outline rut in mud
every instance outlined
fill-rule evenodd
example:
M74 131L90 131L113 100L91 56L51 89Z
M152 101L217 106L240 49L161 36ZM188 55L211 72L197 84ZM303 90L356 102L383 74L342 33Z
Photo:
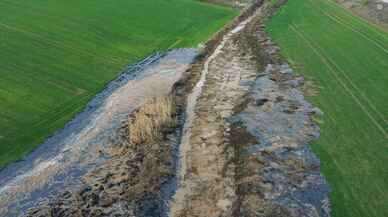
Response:
M131 122L125 122L116 129L113 139L117 142L107 147L101 154L109 156L106 160L80 177L80 182L60 190L54 198L37 203L23 215L32 217L43 216L125 216L148 217L156 216L187 217L249 217L330 217L330 204L328 199L329 187L320 173L320 163L307 144L319 136L319 128L313 121L313 115L321 115L320 111L305 101L301 90L304 84L303 78L296 76L288 65L278 54L279 48L265 35L263 23L283 1L279 1L275 6L264 1L258 0L205 45L204 51L190 67L186 66L192 56L179 67L177 78L183 77L172 86L171 79L166 86L166 91L160 92L158 96L172 95L175 107L174 118L179 121L176 127L166 127L156 140L134 143L129 131ZM133 117L139 117L140 108L131 112ZM150 86L165 79L148 80ZM137 87L146 92L147 87ZM168 71L178 71L168 67Z
M266 36L262 28L262 22L271 11L270 5L264 4L252 12L236 26L225 34L215 49L203 63L200 79L188 97L187 116L180 148L181 158L179 177L179 187L171 205L170 215L174 217L189 216L279 216L330 216L330 210L328 198L329 189L319 170L319 161L306 144L319 135L319 128L312 121L312 116L321 113L305 101L302 93L299 89L303 83L303 79L295 76L290 68L278 55L278 49Z
M200 81L189 96L187 108L187 117L182 142L180 147L182 155L180 173L180 186L171 207L172 216L232 216L231 208L236 198L234 189L235 179L235 171L232 162L235 154L233 147L228 140L228 135L231 127L224 120L232 115L235 107L248 91L248 87L239 85L241 80L254 80L257 73L252 54L249 50L242 51L237 43L240 33L251 20L253 15L242 22L225 36L214 52L205 62Z

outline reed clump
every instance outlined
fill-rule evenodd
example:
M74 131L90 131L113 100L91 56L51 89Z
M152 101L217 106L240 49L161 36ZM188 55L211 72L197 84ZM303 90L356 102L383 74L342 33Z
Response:
M166 130L170 129L175 126L177 121L176 116L175 106L171 95L169 96L154 98L148 101L133 114L129 119L128 130L130 143L135 144L142 144L142 143L155 141L156 139L161 138Z

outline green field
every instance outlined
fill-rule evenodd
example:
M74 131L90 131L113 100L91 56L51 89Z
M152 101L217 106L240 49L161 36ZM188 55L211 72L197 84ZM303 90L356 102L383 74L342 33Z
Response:
M32 150L46 138L60 128L78 112L82 110L86 103L110 81L115 78L126 65L133 63L156 51L177 47L195 46L209 37L229 20L238 14L236 10L203 3L193 0L59 0L0 0L0 167L6 163L19 158Z
M267 30L270 35L280 46L282 50L282 55L286 57L296 70L307 78L313 81L319 94L308 99L325 112L321 125L321 138L313 144L313 148L322 161L323 171L333 190L331 196L333 208L333 217L388 217L388 33L381 29L354 16L344 9L329 0L292 0L287 3L268 24Z

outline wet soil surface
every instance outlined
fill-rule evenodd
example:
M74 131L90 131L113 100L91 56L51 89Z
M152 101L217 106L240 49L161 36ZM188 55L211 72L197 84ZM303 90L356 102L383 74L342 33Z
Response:
M337 0L337 2L341 4L347 8L353 11L357 14L364 18L381 25L387 29L388 29L388 0L370 0L366 1L356 0Z
M176 50L162 57L150 57L152 63L140 68L139 75L128 79L103 98L103 102L90 113L90 121L64 139L50 155L42 154L10 167L0 173L0 177L10 176L0 183L1 200L0 205L9 216L18 216L24 211L23 216L128 216L151 217L161 216L182 217L249 217L330 217L329 187L320 173L320 162L307 145L319 136L319 128L313 119L323 113L305 101L302 90L306 89L304 79L296 75L278 53L279 49L264 33L264 22L284 1L280 0L276 6L258 0L231 23L209 40L194 63L189 66L197 54L194 50ZM134 116L147 98L168 95L172 95L175 103L177 126L164 129L161 138L142 144L132 144L128 136L128 115Z
M200 80L188 98L187 117L182 142L180 147L181 151L180 186L172 205L172 216L229 216L233 213L231 207L236 198L234 189L235 177L233 161L234 153L233 147L228 140L229 123L224 120L233 114L234 108L248 91L248 87L240 85L240 80L254 80L257 71L253 59L248 50L240 50L237 42L240 33L253 17L251 16L242 22L223 37L221 42L211 56L205 61Z
M279 48L268 39L263 30L262 22L272 11L266 3L258 8L222 37L216 48L204 62L199 80L188 98L187 113L180 150L179 187L171 205L171 216L257 216L270 217L330 216L330 206L328 198L329 187L320 173L320 162L308 147L308 143L319 136L319 128L312 120L313 115L321 115L320 111L306 102L300 89L303 85L303 78L295 76L291 68L278 55Z
M214 4L221 5L230 6L238 9L242 9L248 6L254 1L252 0L241 0L237 1L233 0L202 0L202 1Z
M239 216L254 216L258 213L263 216L330 216L330 210L328 196L330 190L319 170L320 162L308 146L308 142L319 137L319 128L311 120L311 115L321 115L320 110L313 107L304 100L302 93L296 88L302 86L303 78L294 77L292 71L287 64L268 64L263 76L257 79L251 84L252 88L249 95L251 99L247 107L241 112L231 117L230 120L237 129L232 131L232 136L238 146L238 165L237 174L239 185ZM249 142L241 143L237 138L253 136ZM245 135L237 130L242 128L247 130L249 135Z
M143 104L147 99L168 94L171 90L174 83L178 81L197 55L197 51L193 49L178 49L165 54L155 54L136 64L131 66L118 78L110 83L103 92L98 95L90 102L85 110L81 113L62 130L48 140L22 161L12 164L0 171L0 216L17 216L25 210L36 205L37 202L46 201L56 197L65 187L83 184L81 177L112 159L113 148L122 147L122 138L120 129L130 113Z

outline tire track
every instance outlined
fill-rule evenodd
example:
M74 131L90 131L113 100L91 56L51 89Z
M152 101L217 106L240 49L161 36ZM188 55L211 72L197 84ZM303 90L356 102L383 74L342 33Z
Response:
M378 109L374 104L373 102L369 100L369 99L361 89L357 86L343 69L329 56L325 55L329 62L337 68L338 70L345 78L356 91L358 91L358 92L362 99L366 101L368 105L372 108L373 112L375 112L379 117L385 124L388 124L388 120ZM319 10L324 14L330 18L331 18L330 14L327 13L320 9L316 9ZM317 44L314 46L321 50L324 50ZM344 26L346 26L346 24L341 24ZM367 37L366 34L365 37ZM369 39L372 40L374 39Z
M324 11L320 8L316 7L312 0L309 0L311 4L315 8L330 19L335 22L348 29L357 34L358 34L364 38L369 41L377 47L381 49L384 53L388 54L388 49L382 45L378 42L371 38L365 34L351 27L351 25L344 23L342 19L342 22L341 19L334 15L325 11Z
M171 217L192 216L233 216L232 206L236 199L235 191L234 166L231 162L234 155L233 147L224 135L230 131L230 127L225 119L231 116L235 106L248 90L247 87L240 86L239 81L249 78L253 80L257 72L250 52L246 51L246 55L242 55L243 50L237 44L236 39L255 15L254 14L247 18L225 35L220 43L204 64L200 79L189 96L186 113L187 117L180 149L181 156L179 177L179 187L171 205Z
M296 26L295 25L291 25L290 27L302 40L306 42L306 43L321 60L328 68L331 73L349 95L363 111L382 134L388 139L388 134L385 130L378 122L370 113L368 110L361 102L358 98L346 84L338 75L335 70L330 64L330 63L317 49L300 31L298 31Z

